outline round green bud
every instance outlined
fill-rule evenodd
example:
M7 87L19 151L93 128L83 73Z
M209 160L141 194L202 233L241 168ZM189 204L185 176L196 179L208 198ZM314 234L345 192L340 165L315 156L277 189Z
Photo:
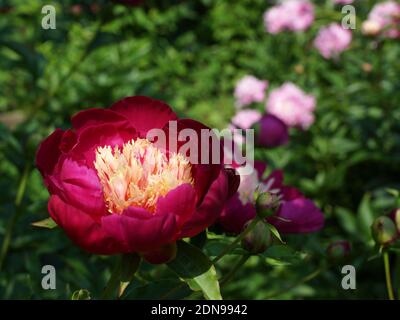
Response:
M396 227L394 223L389 217L385 216L381 216L376 219L375 220L372 226L372 235L376 243L384 246L388 245L392 242L397 238L397 231Z

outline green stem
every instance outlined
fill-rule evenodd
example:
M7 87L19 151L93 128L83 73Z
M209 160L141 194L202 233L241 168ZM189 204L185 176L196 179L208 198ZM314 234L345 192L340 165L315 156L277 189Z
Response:
M8 252L13 232L15 226L18 219L22 212L21 207L22 200L25 193L28 178L30 171L30 165L26 165L19 184L15 200L15 210L8 223L5 233L0 253L0 271L1 271Z
M100 298L104 300L108 299L112 299L116 298L117 294L117 289L119 288L120 282L120 275L122 263L122 257L118 257L117 263L116 264L113 270L110 278Z
M324 269L323 267L319 268L310 274L302 278L298 281L290 286L271 294L265 297L264 299L270 299L281 295L287 292L288 292L294 288L311 280L317 277Z
M385 271L386 285L388 293L389 299L391 300L395 300L394 295L392 284L391 276L389 259L389 255L387 250L384 250L383 255L384 267Z
M252 255L248 254L244 254L246 255L242 255L235 265L220 281L220 285L221 287L225 285L228 281L232 279L232 278L236 273L245 263L250 257Z
M228 246L216 257L212 260L213 265L214 264L218 262L221 259L228 253L235 249L237 245L255 226L259 220L259 218L257 217L255 218L254 218L245 230Z

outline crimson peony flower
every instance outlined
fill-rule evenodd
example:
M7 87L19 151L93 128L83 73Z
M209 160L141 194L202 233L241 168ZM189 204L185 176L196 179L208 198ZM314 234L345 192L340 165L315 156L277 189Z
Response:
M237 189L238 180L232 170L223 168L222 164L204 164L199 161L191 163L192 155L171 151L172 141L168 141L164 149L149 141L147 135L151 129L159 129L169 135L169 121L176 123L177 133L189 128L200 135L200 130L211 130L199 122L189 119L179 119L169 106L162 102L146 97L137 96L122 99L107 109L92 109L81 111L72 117L72 128L65 131L57 129L46 139L42 142L37 151L36 164L43 177L50 194L48 209L51 216L66 233L72 241L85 250L95 254L141 253L152 262L162 262L168 258L163 251L173 252L172 244L179 239L196 235L215 222L223 209L225 202ZM198 154L199 160L204 151L199 146ZM183 143L178 141L178 150Z
M324 222L324 218L321 212L312 201L308 199L297 189L283 184L283 172L279 170L273 171L267 178L263 179L263 174L266 168L266 164L258 161L255 161L255 169L251 175L242 175L238 191L227 203L219 221L224 230L233 233L240 233L247 222L256 216L256 211L254 193L257 189L261 192L269 192L280 198L280 205L274 216L267 218L267 221L273 225L282 233L307 233L317 231L323 227ZM242 168L238 168L239 174Z

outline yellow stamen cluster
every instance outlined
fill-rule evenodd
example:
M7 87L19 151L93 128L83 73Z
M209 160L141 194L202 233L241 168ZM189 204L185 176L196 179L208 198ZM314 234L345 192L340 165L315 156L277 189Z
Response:
M164 196L171 190L183 184L188 183L193 184L193 180L191 172L191 165L187 159L180 153L169 154L169 158L159 149L146 139L132 140L122 146L122 150L116 146L113 150L110 146L98 147L96 150L96 159L94 164L103 189L104 196L109 212L114 213L120 213L129 206L141 207L153 213L156 211L156 207L157 201L160 196Z

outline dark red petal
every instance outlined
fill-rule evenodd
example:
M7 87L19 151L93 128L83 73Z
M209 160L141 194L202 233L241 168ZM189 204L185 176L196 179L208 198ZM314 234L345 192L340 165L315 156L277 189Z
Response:
M131 207L127 207L121 215L117 214L113 214L102 218L102 225L105 231L112 237L116 239L127 247L129 252L144 252L156 250L161 246L173 241L177 230L176 223L176 219L175 215L170 213L159 215L151 213L141 208Z
M39 146L36 155L36 165L44 178L47 175L52 173L54 168L57 163L61 153L59 147L64 131L60 129L56 129L53 133L46 138Z
M239 187L240 183L240 176L235 169L227 168L224 169L227 175L228 179L228 198L232 197L237 191Z
M73 160L67 158L62 162L60 170L58 174L55 178L57 180L56 184L58 189L57 193L64 201L85 212L95 219L99 219L99 217L107 213L102 188L96 172L92 169L80 164Z
M162 128L171 120L177 120L177 116L168 105L161 101L143 96L134 96L122 99L111 106L111 110L115 111L115 112L124 116L138 132L141 138L145 138L147 132L151 129L158 128Z
M194 188L189 184L183 184L168 192L166 196L158 198L157 205L156 215L161 215L170 213L175 215L178 228L184 224L193 214L196 204L196 196Z
M115 146L120 146L137 137L136 131L133 128L110 123L97 126L90 126L83 129L78 138L78 141L76 145L70 152L71 157L76 160L84 160L87 166L94 169L94 164L96 153L96 147L111 146L112 148Z
M77 134L71 129L69 129L65 131L62 137L59 147L60 151L64 153L67 153L76 145L77 141Z
M324 226L324 218L322 213L311 200L303 198L297 198L295 200L284 202L279 209L276 217L269 218L268 221L272 224L282 233L306 233L318 231Z
M71 120L72 126L77 130L78 134L84 129L91 126L96 126L101 125L107 123L111 123L126 122L127 120L125 117L111 110L107 109L95 108L91 108L93 109L89 109L81 111L72 116ZM124 124L125 128L127 126Z
M213 140L210 138L201 143L202 132L210 132L210 128L192 119L181 119L176 122L176 132L174 132L175 129L170 125L165 126L164 130L166 134L167 142L166 149L172 152L179 152L188 157L192 165L192 172L194 180L194 187L195 187L198 199L198 203L200 203L213 181L217 178L222 167L223 159L223 149L219 139ZM178 136L186 129L191 129L194 136L187 137ZM190 140L196 146L192 149L186 149L185 147ZM183 140L184 141L177 141L179 137ZM217 163L212 164L213 160ZM169 141L171 137L173 141ZM203 164L202 162L207 162Z
M88 215L82 211L64 202L57 196L54 195L49 199L48 209L51 216L55 221L66 233L69 238L77 245L88 252L98 254L115 254L124 252L122 245L105 233L100 224L98 224Z
M183 227L179 237L192 237L205 229L216 221L220 215L223 209L228 196L229 187L228 186L228 178L226 172L222 170L219 176L212 184L209 190L205 196L203 201L192 216Z
M239 198L239 194L237 192L233 197L228 200L222 213L219 219L219 222L224 230L227 232L238 234L242 231L245 224L256 216L256 210L253 204L249 202L250 203L243 204Z

